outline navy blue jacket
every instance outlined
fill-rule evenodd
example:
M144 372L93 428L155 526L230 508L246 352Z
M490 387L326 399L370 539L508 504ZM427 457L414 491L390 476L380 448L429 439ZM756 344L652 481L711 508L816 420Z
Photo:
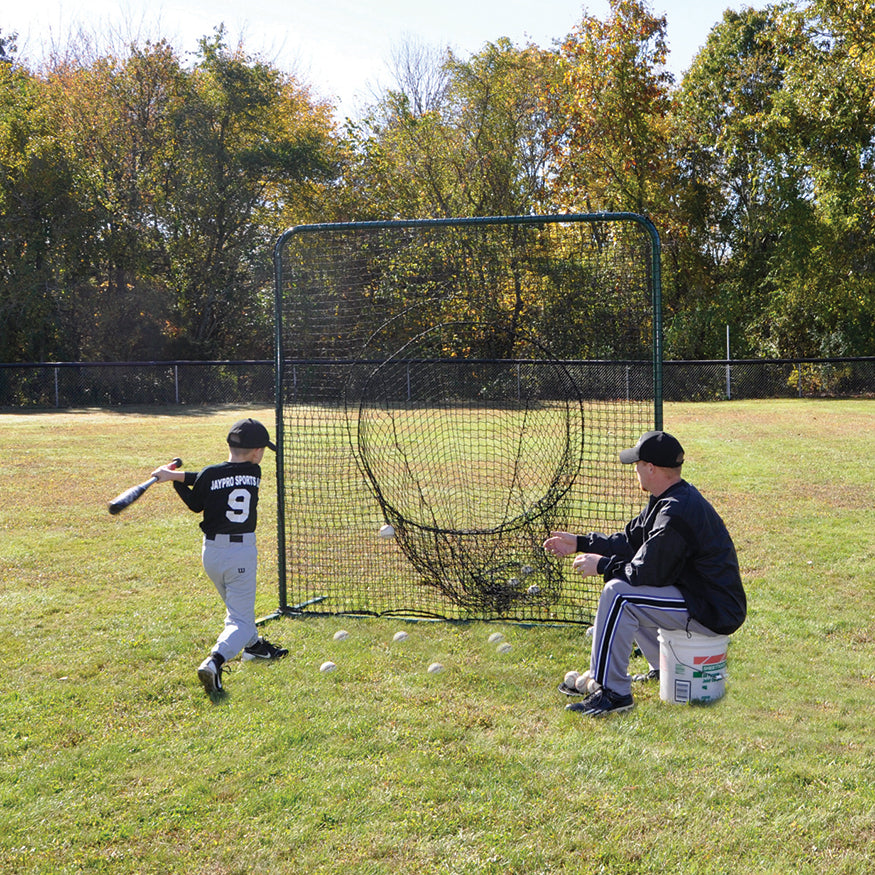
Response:
M627 524L623 532L612 535L593 533L578 536L577 551L602 555L598 568L606 580L620 578L635 586L676 586L682 594L692 617L717 634L731 634L741 626L746 616L746 597L741 579L735 547L723 521L711 505L694 486L682 480L657 497L652 496L639 516Z

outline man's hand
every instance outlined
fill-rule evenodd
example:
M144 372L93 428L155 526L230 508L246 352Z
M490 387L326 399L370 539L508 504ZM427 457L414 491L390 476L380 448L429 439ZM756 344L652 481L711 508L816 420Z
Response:
M580 572L584 577L593 576L598 574L598 563L603 558L600 554L584 553L577 556L574 560L572 567L574 570Z
M564 557L576 552L577 546L577 535L567 532L551 532L550 537L544 542L543 547L545 551L559 557Z

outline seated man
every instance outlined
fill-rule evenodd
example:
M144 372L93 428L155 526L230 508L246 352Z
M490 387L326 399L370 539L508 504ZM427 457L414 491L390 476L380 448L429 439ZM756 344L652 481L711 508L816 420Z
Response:
M734 544L720 516L698 490L680 477L685 453L676 438L660 430L645 433L634 447L618 454L622 464L634 464L641 489L650 495L646 508L620 532L612 535L597 533L580 535L554 531L544 544L544 549L559 557L578 552L572 567L586 576L602 574L605 581L595 617L592 639L590 673L601 689L566 708L592 717L630 710L634 705L628 668L633 642L637 644L652 669L643 678L658 678L659 655L658 630L686 630L709 636L730 634L741 626L746 616L746 601Z

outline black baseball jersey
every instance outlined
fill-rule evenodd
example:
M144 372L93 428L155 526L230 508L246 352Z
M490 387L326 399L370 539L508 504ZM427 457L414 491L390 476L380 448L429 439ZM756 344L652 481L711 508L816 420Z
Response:
M254 532L257 524L257 510L261 471L260 466L251 462L228 462L205 467L198 473L186 472L184 482L174 481L174 488L191 511L198 513L203 512L204 517L200 526L206 535L225 534L241 534Z

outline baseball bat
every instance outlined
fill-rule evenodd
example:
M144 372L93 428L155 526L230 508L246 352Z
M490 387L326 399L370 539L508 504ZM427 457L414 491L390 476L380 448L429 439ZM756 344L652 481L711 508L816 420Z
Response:
M122 492L109 503L109 513L115 515L119 513L142 496L145 491L158 480L153 476L147 480ZM168 464L168 467L175 469L179 468L183 461L177 457Z

